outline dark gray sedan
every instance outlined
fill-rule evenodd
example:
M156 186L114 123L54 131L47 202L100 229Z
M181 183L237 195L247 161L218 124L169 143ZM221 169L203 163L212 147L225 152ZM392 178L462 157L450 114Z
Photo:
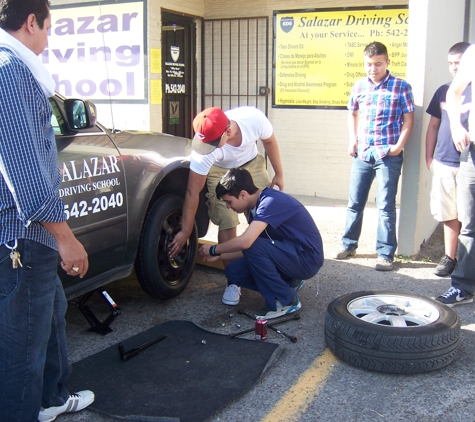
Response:
M114 280L128 276L135 267L137 277L143 289L151 296L160 299L168 299L177 296L185 289L192 275L197 255L198 238L205 235L209 224L205 202L205 192L202 192L194 232L178 256L170 260L168 253L168 243L180 229L182 208L189 172L190 140L160 133L132 131L111 132L96 121L96 107L89 101L69 99L56 95L50 99L53 110L52 122L55 132L58 151L58 161L62 179L59 194L64 203L69 225L78 239L84 246L89 256L89 271L83 279L68 276L59 268L67 298L71 299L95 289Z

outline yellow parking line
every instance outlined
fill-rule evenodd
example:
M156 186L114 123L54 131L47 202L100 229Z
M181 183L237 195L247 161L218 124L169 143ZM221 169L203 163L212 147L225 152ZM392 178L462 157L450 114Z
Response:
M318 396L332 370L337 366L340 361L326 348L323 353L313 361L310 367L303 373L295 384L289 388L287 392L268 414L260 422L288 422L297 421L307 408L312 401Z

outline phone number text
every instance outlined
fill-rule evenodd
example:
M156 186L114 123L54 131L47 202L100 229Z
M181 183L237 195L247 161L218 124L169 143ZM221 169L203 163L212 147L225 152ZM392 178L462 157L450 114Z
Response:
M94 197L91 202L91 204L84 200L70 204L64 204L64 211L68 219L73 218L77 218L86 216L90 213L94 214L103 211L105 211L110 208L120 207L124 204L123 195L120 191L109 196Z

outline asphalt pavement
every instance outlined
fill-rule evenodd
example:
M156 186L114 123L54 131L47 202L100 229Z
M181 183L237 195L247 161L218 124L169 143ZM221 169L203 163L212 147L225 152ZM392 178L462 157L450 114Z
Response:
M437 371L414 375L395 375L372 372L353 367L338 360L326 348L323 329L326 307L330 301L346 293L378 289L413 293L433 297L446 291L450 284L450 278L439 278L433 274L437 245L431 244L432 257L422 256L418 259L402 258L397 260L394 272L376 272L373 267L376 256L374 251L377 211L369 205L366 211L360 245L356 257L338 262L328 257L339 248L340 237L344 226L346 209L344 202L308 197L296 197L305 204L313 216L322 234L327 259L319 274L305 283L299 294L302 305L300 320L282 324L281 329L299 338L296 344L269 329L267 341L280 344L282 351L278 359L251 390L213 416L209 422L297 421L302 422L351 421L364 422L368 421L468 422L475 421L475 403L473 362L475 354L475 304L454 307L461 317L463 338L458 355L450 365ZM198 266L188 287L178 298L164 302L156 301L142 292L134 276L111 283L105 289L122 309L122 313L112 324L113 332L104 336L87 331L88 325L74 304L70 304L67 316L67 331L71 362L77 361L165 321L172 320L188 320L208 330L225 334L237 331L237 324L244 328L253 323L237 313L238 309L256 309L262 307L262 300L257 292L243 291L240 305L234 307L221 304L221 298L226 282L223 272L213 268ZM79 413L59 416L58 421L78 421L109 422L113 420L86 410ZM92 299L91 303L99 317L107 315L107 310ZM215 364L232 366L233 362L222 361ZM208 237L213 238L216 230L211 230ZM434 237L433 242L440 242L440 236ZM254 338L252 332L243 338ZM440 256L444 245L439 244ZM176 400L186 400L185 396Z

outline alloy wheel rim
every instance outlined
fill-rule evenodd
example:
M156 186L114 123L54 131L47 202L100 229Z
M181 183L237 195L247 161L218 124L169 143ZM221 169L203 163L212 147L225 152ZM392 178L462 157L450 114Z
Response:
M347 308L349 313L360 320L372 324L393 327L404 328L424 326L428 325L439 319L440 313L436 306L428 301L418 298L403 295L383 294L380 295L376 294L359 297L348 303Z

